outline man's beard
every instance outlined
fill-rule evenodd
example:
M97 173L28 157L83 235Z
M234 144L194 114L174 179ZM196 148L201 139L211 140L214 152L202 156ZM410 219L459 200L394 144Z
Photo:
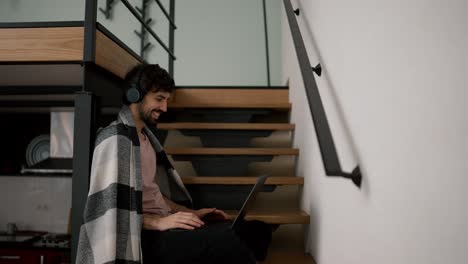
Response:
M149 111L149 113L147 114L145 113L143 108L140 105L139 113L140 111L140 119L144 122L147 127L151 127L156 125L157 123L157 119L153 119L151 116L153 111Z

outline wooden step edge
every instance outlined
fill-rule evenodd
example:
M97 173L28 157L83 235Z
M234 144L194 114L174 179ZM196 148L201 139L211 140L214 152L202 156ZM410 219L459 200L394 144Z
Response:
M186 176L182 178L183 183L189 185L199 185L203 184L216 185L254 185L259 177L251 177L243 176L237 177L215 176ZM284 176L274 176L268 178L265 184L268 185L304 185L304 178L291 176L290 177Z
M206 123L184 122L176 122L172 123L158 123L158 129L166 130L177 129L195 129L206 130L210 129L225 130L267 130L286 131L295 130L295 124L279 123Z
M165 150L167 154L172 155L275 155L291 155L295 156L299 155L299 149L295 148L166 148Z
M254 211L250 212L245 216L245 220L249 221L252 220L257 220L262 221L266 223L273 224L310 224L310 216L303 211L298 209L297 211L263 211L265 210L259 211ZM237 211L225 210L225 211L233 220L237 215Z
M265 261L261 262L263 264L282 264L286 263L297 264L316 264L316 263L312 256L305 253L304 250L296 249L298 250L293 250L289 249L285 250L280 249L270 248L268 252L267 257Z

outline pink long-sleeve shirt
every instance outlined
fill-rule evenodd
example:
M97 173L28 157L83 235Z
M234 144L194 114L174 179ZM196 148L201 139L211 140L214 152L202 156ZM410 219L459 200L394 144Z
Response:
M141 164L141 169L143 180L143 214L155 214L161 216L166 216L171 214L171 210L164 198L155 180L157 176L156 173L156 166L157 162L156 158L156 154L152 145L147 136L141 133L139 133Z

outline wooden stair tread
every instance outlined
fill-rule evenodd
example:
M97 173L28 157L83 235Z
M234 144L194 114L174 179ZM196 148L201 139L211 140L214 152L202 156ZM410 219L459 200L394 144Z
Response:
M168 106L170 108L263 108L286 109L291 109L291 104L289 101L289 91L286 89L208 89L204 88L190 89L176 89L173 99Z
M158 129L166 130L175 129L195 129L206 130L210 129L225 130L282 130L287 131L295 129L295 124L279 123L201 123L179 122L172 123L158 123Z
M298 264L315 264L315 262L312 256L305 254L304 251L300 250L287 250L269 249L267 257L265 261L260 263L265 264L281 264L285 263Z
M302 210L298 209L294 210L294 209L275 210L273 209L269 210L264 209L260 210L254 210L248 213L245 217L246 220L257 220L265 222L271 224L310 224L310 216ZM237 211L229 210L224 211L234 219L237 215Z
M166 148L166 153L170 155L293 155L297 156L299 154L299 150L295 148Z
M183 184L210 184L217 185L215 184L224 185L254 185L259 177L246 177L248 176L240 177L232 177L222 176L218 177L214 176L187 176L182 178ZM300 177L292 177L294 176L286 177L275 176L268 178L265 184L268 185L304 185L304 178Z

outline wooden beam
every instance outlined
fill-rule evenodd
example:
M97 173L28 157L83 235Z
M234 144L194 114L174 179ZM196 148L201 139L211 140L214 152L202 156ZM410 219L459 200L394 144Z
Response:
M299 154L299 150L294 148L166 148L166 153L170 155L276 155L292 155L296 156Z
M219 177L213 176L205 176L207 177L199 176L186 176L181 178L184 184L191 185L207 184L212 185L253 185L257 182L257 177L250 177L246 176L242 177L231 177L223 176ZM303 185L305 180L301 177L292 177L294 176L287 177L273 176L268 178L265 184L268 185Z
M0 62L78 62L83 60L84 35L84 31L83 27L52 27L48 28L0 28Z

